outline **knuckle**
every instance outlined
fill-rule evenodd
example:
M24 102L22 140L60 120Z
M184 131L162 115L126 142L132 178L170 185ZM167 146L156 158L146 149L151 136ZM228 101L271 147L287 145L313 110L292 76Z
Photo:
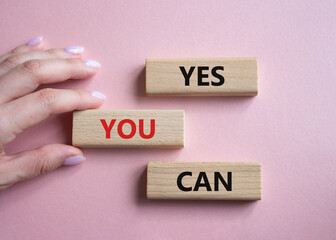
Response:
M32 60L30 60L23 63L22 67L23 69L26 73L35 75L38 74L39 71L41 67L41 61L36 59Z
M76 96L78 99L78 100L86 98L84 97L89 93L87 91L82 89L77 89L79 90L75 90Z
M73 59L67 58L69 59L64 59L65 62L67 62L65 63L69 65L69 67L68 71L69 77L73 76L78 70L78 61L81 61L77 59Z
M39 91L38 92L38 97L40 102L43 106L47 106L50 107L55 103L57 96L57 94L55 90L50 88L46 88Z
M12 55L14 55L20 53L19 49L17 48L15 48L11 50L10 53Z
M11 68L12 68L18 65L19 61L19 59L18 55L13 55L9 57L4 60L3 63L10 67Z
M34 176L38 176L43 174L54 169L54 165L52 163L51 159L49 159L49 155L47 151L44 147L42 147L38 149L37 148L35 156L40 157L39 159L36 159L36 163L34 166L33 172Z
M43 159L38 161L38 165L37 163L34 170L34 175L37 176L41 175L51 170L51 167L49 163L48 165L48 159Z
M48 55L49 54L51 57L58 57L62 55L62 50L60 49L55 48L53 49L49 49L45 51Z
M67 58L65 59L64 59L66 63L72 66L73 67L75 67L77 64L79 60L77 59Z

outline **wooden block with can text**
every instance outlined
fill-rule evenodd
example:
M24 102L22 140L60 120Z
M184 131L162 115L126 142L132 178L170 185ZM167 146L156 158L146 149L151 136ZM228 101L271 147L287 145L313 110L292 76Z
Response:
M254 162L148 162L147 169L147 199L198 199L203 200L207 199L220 200L261 200L261 167L260 163Z
M258 94L257 77L257 58L187 58L185 59L146 59L146 92L148 96L254 96Z
M73 112L73 145L83 147L174 147L179 148L184 146L184 110L85 110Z

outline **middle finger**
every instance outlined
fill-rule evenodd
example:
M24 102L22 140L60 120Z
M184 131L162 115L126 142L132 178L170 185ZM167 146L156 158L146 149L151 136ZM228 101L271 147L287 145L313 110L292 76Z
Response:
M33 60L27 61L10 71L0 77L0 104L7 102L32 92L41 84L45 84L59 82L70 79L81 79L90 77L97 72L100 65L97 61L91 60L86 60L82 61L78 59L68 58L66 59Z
M0 76L21 64L29 60L38 59L44 59L65 58L69 58L73 57L77 58L81 58L84 51L84 48L80 46L72 46L64 49L57 48L44 51L32 51L20 54L15 54L7 58L0 62Z

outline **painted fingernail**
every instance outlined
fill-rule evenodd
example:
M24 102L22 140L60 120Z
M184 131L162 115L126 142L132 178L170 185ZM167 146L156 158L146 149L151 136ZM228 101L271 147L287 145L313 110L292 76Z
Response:
M64 160L63 165L75 165L80 163L86 160L87 159L83 156L79 155L77 155L69 157Z
M39 36L37 37L36 37L30 40L25 44L28 46L33 46L38 44L43 40L43 36Z
M94 97L101 99L104 99L102 100L106 99L106 97L103 93L96 91L89 91L90 94Z
M83 60L83 62L88 66L96 68L98 68L102 65L100 63L94 60L88 59Z
M84 47L80 46L70 46L66 48L65 47L65 51L68 53L72 55L82 54L84 51Z

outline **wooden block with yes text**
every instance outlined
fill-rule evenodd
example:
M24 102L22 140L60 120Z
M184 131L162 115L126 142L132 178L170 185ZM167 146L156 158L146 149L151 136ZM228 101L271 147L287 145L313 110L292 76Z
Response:
M187 58L185 59L146 59L146 92L148 96L254 96L258 94L257 79L257 58Z
M73 112L73 145L83 147L174 147L178 148L184 146L184 110L85 110Z
M152 199L203 199L226 200L261 200L261 168L260 163L252 162L148 162L147 171L147 198Z

